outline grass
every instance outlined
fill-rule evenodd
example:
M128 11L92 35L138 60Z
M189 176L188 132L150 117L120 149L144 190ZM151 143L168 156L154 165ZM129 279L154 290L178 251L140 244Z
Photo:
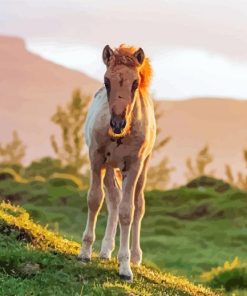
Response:
M154 191L146 192L146 211L142 226L141 243L144 255L144 263L172 273L176 275L183 276L194 282L201 283L201 274L221 265L226 261L231 261L237 256L241 262L247 262L247 237L246 233L247 223L247 193L231 187L222 181L214 180L199 179L185 186L169 191ZM34 181L27 183L19 183L14 180L9 179L0 181L0 196L4 199L23 206L35 220L43 225L49 224L49 228L59 232L68 238L80 243L86 220L87 207L86 202L86 191L81 190L72 182L67 182L61 179L58 183L50 180L44 182ZM97 237L94 248L98 253L105 229L107 214L104 206L98 220L96 232Z
M70 241L55 233L33 222L26 211L21 208L2 203L0 209L0 295L49 295L139 295L184 295L207 296L219 294L201 286L196 286L184 278L176 277L168 273L161 273L161 272L146 266L134 268L135 278L133 282L128 284L120 281L117 272L117 264L115 260L107 262L94 258L90 264L83 264L76 259L76 255L79 250L79 246L76 242Z

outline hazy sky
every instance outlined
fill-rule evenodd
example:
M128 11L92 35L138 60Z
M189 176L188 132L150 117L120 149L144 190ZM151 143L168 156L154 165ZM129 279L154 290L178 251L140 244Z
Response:
M26 39L29 49L47 58L70 67L81 70L101 80L104 72L104 67L101 61L101 50L106 43L116 47L119 43L128 43L141 46L150 57L154 66L153 92L160 98L178 99L194 96L223 96L247 99L247 0L241 0L141 0L127 0L123 1L109 0L12 0L0 0L0 33L20 36Z

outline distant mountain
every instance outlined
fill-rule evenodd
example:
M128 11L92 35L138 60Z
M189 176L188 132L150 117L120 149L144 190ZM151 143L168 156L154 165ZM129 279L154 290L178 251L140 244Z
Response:
M23 40L19 38L4 36L0 36L0 117L1 121L0 130L0 142L7 141L10 137L13 129L16 129L28 147L26 161L52 152L49 140L50 134L56 130L56 127L51 123L50 118L55 111L58 104L63 104L68 101L71 96L72 91L76 88L80 88L85 94L91 94L101 86L100 82L84 74L53 63L44 59L39 56L29 52L26 48Z
M52 151L49 138L52 133L57 131L56 127L51 123L50 119L58 104L65 104L69 99L73 90L79 88L86 93L92 93L100 87L101 83L77 71L71 70L48 61L27 51L24 41L18 38L0 36L0 117L1 121L0 130L0 142L9 140L13 129L17 129L21 137L28 147L26 161L46 155L52 155ZM195 157L196 152L204 145L208 144L215 159L211 168L216 170L217 176L224 176L224 164L231 164L234 169L244 169L244 164L242 160L242 149L247 146L247 101L241 101L230 99L202 98L180 101L160 101L160 110L164 112L159 122L162 136L172 136L171 141L159 155L154 155L154 162L163 155L168 156L172 165L176 167L171 183L180 183L184 181L185 161L188 156Z
M210 150L214 157L214 161L208 168L215 170L216 175L220 177L224 176L225 164L230 164L235 171L240 169L243 171L245 167L243 159L243 149L247 147L247 100L243 101L231 99L217 98L197 98L193 99L180 101L160 101L160 110L163 114L159 121L162 136L172 136L171 141L167 145L163 152L169 157L172 165L177 168L173 175L172 183L180 183L184 179L185 163L186 159L190 156L195 159L196 154L205 144L209 144Z

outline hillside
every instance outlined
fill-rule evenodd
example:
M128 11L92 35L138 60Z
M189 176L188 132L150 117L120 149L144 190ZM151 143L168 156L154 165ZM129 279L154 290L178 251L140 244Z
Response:
M247 239L246 235L247 193L239 190L220 180L206 177L201 177L177 189L166 191L151 191L145 193L146 211L142 224L141 241L145 264L173 274L179 276L184 276L193 282L206 284L201 278L202 274L223 265L228 261L232 262L236 256L242 264L247 264ZM27 210L32 218L43 226L47 225L53 230L62 234L67 238L76 242L75 253L79 245L82 233L86 223L87 212L86 191L82 189L76 178L69 178L70 175L52 177L48 178L24 179L17 175L0 173L0 201L9 201L14 204L20 205ZM244 274L243 279L239 277L235 279L230 278L213 284L213 287L225 286L224 282L231 292L239 287L241 293L235 295L245 295L247 284L247 278ZM98 218L96 230L96 240L94 246L94 251L99 252L106 224L107 214L105 204ZM119 232L117 236L116 246L119 245ZM116 257L118 246L112 256Z
M65 295L155 295L212 296L218 294L201 286L195 286L186 279L175 277L170 274L161 272L145 266L138 268L134 268L135 278L133 283L129 284L121 282L117 274L117 264L115 260L108 262L100 262L97 258L93 258L92 263L88 264L83 264L77 261L75 256L79 250L79 244L69 241L31 221L27 212L21 208L16 207L1 202L0 207L0 279L0 294L5 296L10 295Z

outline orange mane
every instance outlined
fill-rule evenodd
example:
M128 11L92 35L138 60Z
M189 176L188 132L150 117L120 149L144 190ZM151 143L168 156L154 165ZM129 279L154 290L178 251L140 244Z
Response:
M151 81L152 75L152 70L149 59L146 56L141 66L138 63L136 59L133 55L133 54L139 49L132 46L128 46L122 43L119 47L114 50L114 60L110 62L110 65L123 64L130 67L138 67L141 80L139 86L140 90L145 91L147 91Z

